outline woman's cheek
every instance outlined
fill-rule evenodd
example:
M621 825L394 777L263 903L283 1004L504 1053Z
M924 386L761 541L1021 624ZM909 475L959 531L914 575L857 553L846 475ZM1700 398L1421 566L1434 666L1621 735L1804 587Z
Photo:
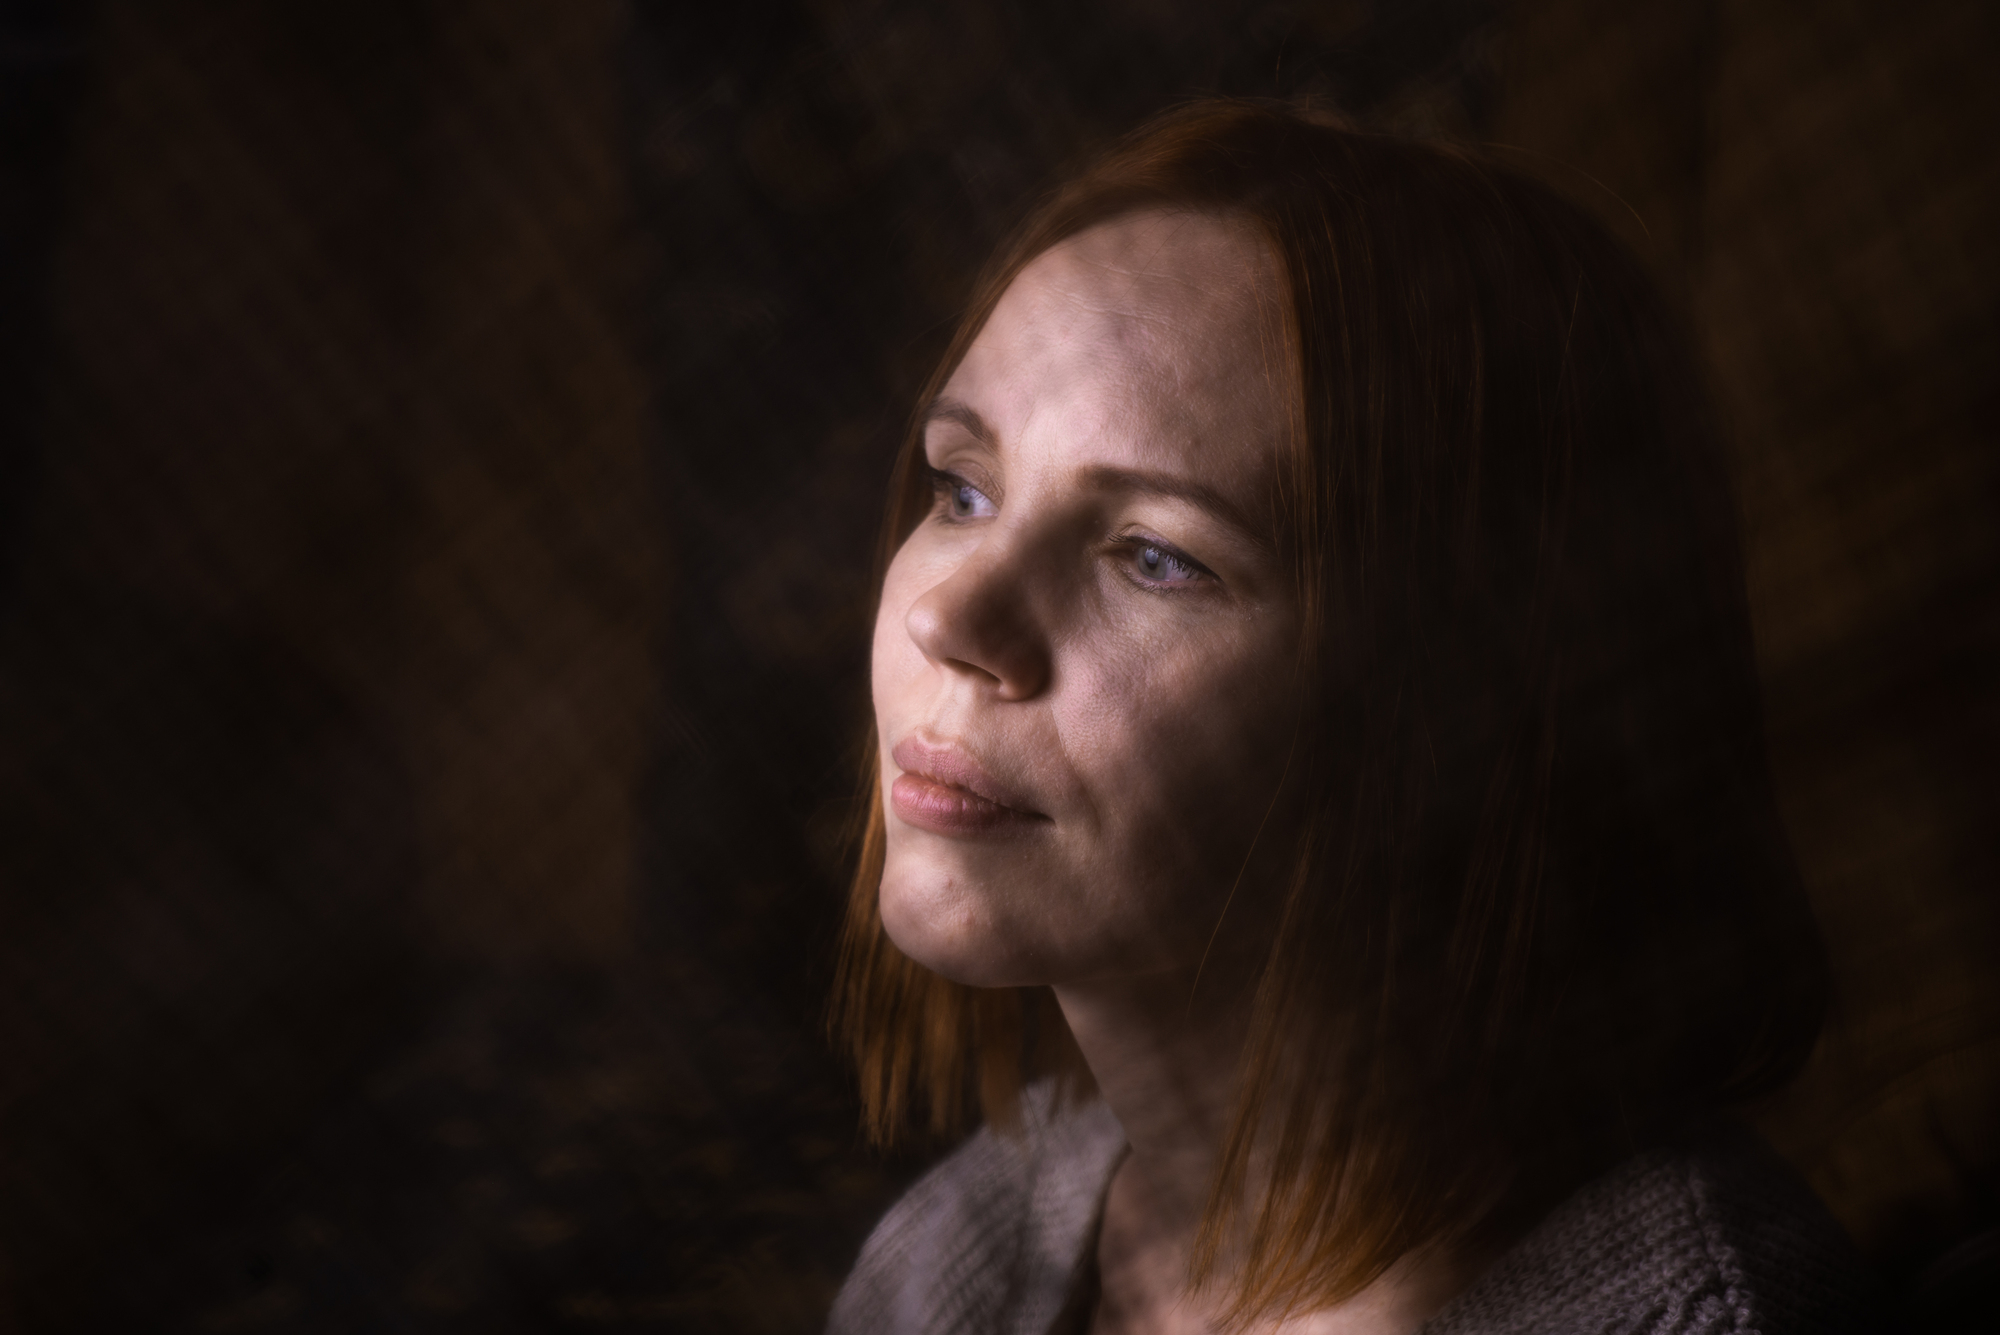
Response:
M911 571L904 552L899 552L887 573L878 610L871 656L871 690L879 725L884 731L884 743L889 742L885 732L897 718L902 697L921 661L921 654L907 632L907 616L917 593L911 586Z
M1107 803L1112 825L1121 826L1132 857L1211 860L1197 845L1216 838L1234 850L1240 805L1266 787L1275 733L1271 716L1276 684L1237 637L1195 637L1150 642L1145 651L1101 658L1071 679L1084 687L1065 732L1084 755L1098 793L1116 799Z

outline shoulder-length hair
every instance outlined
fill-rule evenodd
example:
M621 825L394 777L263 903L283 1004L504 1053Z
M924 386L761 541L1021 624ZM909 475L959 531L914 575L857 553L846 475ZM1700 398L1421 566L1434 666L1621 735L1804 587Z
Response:
M1484 1228L1516 1228L1586 1171L1789 1077L1811 1049L1825 1004L1825 958L1770 791L1734 512L1713 419L1684 339L1635 261L1590 218L1535 182L1467 149L1361 132L1275 105L1207 100L1156 118L1042 202L992 260L924 397L936 396L1016 273L1063 238L1136 209L1197 210L1249 219L1282 263L1297 402L1276 523L1305 609L1306 714L1290 772L1306 812L1258 991L1234 1128L1222 1154L1195 1260L1196 1280L1227 1278L1236 1314L1307 1309L1358 1292L1404 1253ZM905 1132L922 1103L938 1132L959 1125L973 1099L1002 1128L1014 1125L1024 1079L1079 1073L1057 1009L1019 991L975 991L930 974L887 940L877 909L885 821L871 754L868 818L841 947L833 1024L859 1068L868 1130L884 1143ZM918 428L912 427L892 477L882 564L930 506Z

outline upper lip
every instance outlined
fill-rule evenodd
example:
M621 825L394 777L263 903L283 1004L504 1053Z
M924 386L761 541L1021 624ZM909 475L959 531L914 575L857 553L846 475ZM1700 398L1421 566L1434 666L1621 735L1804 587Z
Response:
M1041 815L1021 793L991 775L971 753L955 742L926 739L914 734L905 738L894 747L891 758L903 772L924 777L1026 815Z

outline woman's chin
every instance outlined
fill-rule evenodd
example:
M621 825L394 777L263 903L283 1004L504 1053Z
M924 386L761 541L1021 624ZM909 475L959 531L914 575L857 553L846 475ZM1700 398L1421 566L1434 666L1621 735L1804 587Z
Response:
M1011 937L978 900L949 881L910 884L892 875L885 875L880 894L880 912L885 932L900 951L925 968L953 982L974 987L1026 986L1050 981L1037 975L1037 952Z

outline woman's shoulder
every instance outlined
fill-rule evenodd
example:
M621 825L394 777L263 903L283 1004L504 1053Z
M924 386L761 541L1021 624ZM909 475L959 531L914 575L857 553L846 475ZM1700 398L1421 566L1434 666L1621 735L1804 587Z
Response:
M1675 1332L1679 1335L1802 1335L1806 1332L1870 1332L1881 1326L1880 1298L1872 1277L1838 1224L1800 1177L1758 1138L1740 1127L1724 1126L1677 1145L1637 1155L1579 1190L1547 1216L1423 1331L1425 1335L1497 1335L1528 1331Z
M982 1129L925 1175L891 1208L869 1238L833 1306L828 1335L916 1335L920 1332L1045 1332L1059 1313L1094 1236L1106 1186L1125 1146L1122 1129L1102 1102L1062 1107L1048 1084L1027 1091L1019 1135Z

